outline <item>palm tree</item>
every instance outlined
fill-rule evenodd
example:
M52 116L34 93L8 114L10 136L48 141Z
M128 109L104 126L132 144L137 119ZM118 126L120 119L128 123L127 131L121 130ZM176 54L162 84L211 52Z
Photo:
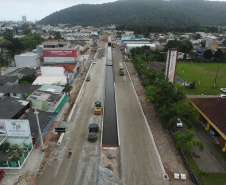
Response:
M176 147L182 149L185 153L186 156L187 152L189 152L191 154L193 150L193 146L195 145L199 147L200 151L203 151L204 147L203 143L202 142L198 140L194 140L195 133L191 131L188 129L184 135L183 133L176 131L176 133L175 131L173 135L177 142Z

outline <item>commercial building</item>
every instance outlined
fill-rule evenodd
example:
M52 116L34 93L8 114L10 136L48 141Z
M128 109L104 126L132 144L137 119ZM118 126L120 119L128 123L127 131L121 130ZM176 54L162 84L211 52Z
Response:
M208 49L216 49L218 46L218 42L216 40L208 39L207 38L205 47Z
M76 45L70 44L70 41L63 41L51 40L53 41L49 41L43 42L43 52L44 62L47 63L72 63L76 62L77 58L79 54L80 49L78 45Z

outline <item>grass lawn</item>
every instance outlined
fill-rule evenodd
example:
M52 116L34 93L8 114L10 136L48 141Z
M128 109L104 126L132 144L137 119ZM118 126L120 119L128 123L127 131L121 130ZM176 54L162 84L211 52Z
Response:
M226 174L224 173L220 174L218 173L209 173L207 177L206 175L203 180L203 185L226 185Z
M177 73L181 79L182 79L187 82L191 82L196 81L196 85L195 89L191 89L188 87L182 87L182 90L184 90L186 94L198 94L211 95L222 94L222 92L218 89L225 87L226 89L226 63L198 63L182 62L178 62L177 65ZM213 87L218 67L219 65L219 69L216 82L216 86L214 89Z
M226 174L224 173L208 173L208 175L206 176L204 176L202 185L226 185ZM192 156L191 155L187 155L186 157L190 165L190 166L198 179L201 184L201 182L202 176L200 175L198 166L196 164Z

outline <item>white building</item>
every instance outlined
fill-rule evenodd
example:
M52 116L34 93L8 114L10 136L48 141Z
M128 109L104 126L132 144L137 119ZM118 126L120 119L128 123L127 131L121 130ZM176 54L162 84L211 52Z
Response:
M16 67L36 67L40 66L41 60L40 62L40 58L37 53L27 52L28 53L24 53L19 55L15 55L15 61Z
M67 78L64 73L65 69L62 67L57 67L43 66L45 67L41 67L41 72L42 76L38 76L35 81L34 81L32 85L39 85L50 84L66 85L67 83Z
M127 44L125 48L125 52L126 54L130 54L130 50L133 48L145 46L150 46L151 49L155 50L156 49L156 45L154 44Z

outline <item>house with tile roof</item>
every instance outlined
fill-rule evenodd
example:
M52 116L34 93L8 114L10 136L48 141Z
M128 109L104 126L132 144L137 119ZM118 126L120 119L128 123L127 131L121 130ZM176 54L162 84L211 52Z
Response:
M222 148L222 152L226 152L226 98L212 97L206 97L204 96L203 98L199 97L198 98L190 97L188 96L187 98L191 105L193 105L199 113L199 119L205 126L205 130L208 131L213 128L220 136L219 139L219 144Z

